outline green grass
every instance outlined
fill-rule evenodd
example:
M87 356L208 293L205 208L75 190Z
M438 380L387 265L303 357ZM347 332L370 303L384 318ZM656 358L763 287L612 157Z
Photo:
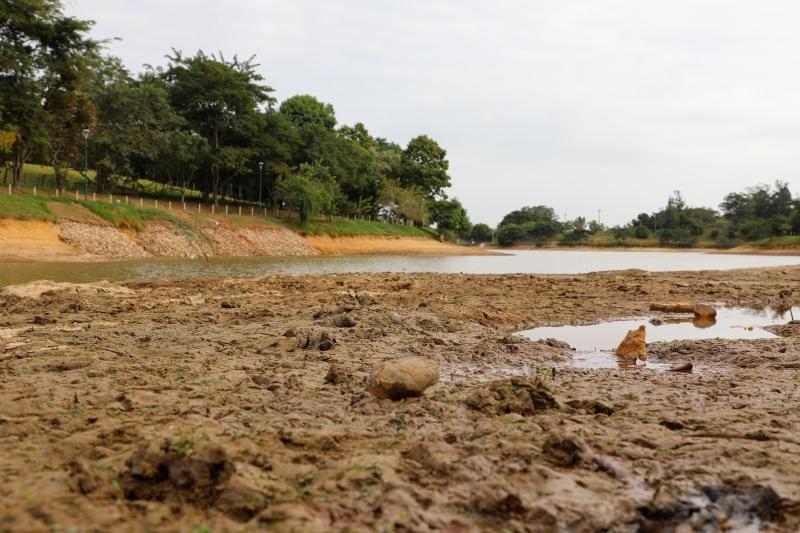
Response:
M752 243L758 246L800 246L800 236L783 236L779 237L774 237L766 239L759 240Z
M12 196L4 195L0 195L0 218L9 218L23 220L33 220L56 221L57 217L47 206L44 198L24 195L16 195Z
M293 225L293 229L308 235L326 234L334 236L356 236L365 235L388 236L421 237L435 237L435 232L431 230L410 226L390 224L372 221L337 219L330 222L310 222L304 226Z
M105 220L118 228L141 231L149 221L164 221L172 223L180 227L187 226L185 222L162 210L153 208L143 208L130 204L97 202L91 201L80 201L79 204L85 207L94 214Z

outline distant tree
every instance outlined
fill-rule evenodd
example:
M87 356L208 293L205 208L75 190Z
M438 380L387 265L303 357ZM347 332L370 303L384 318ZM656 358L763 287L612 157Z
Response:
M496 234L497 243L503 246L510 246L518 242L524 241L527 235L524 229L515 224L507 224L498 227Z
M473 226L470 235L471 240L477 243L487 243L492 242L493 235L493 231L491 227L486 224L482 223L478 223Z
M541 222L550 223L557 222L557 216L552 208L541 205L533 206L524 207L518 210L513 211L504 216L499 226L510 224L520 225L528 222Z
M333 130L336 125L336 119L334 109L332 105L321 102L311 95L298 95L289 98L282 102L279 109L281 113L287 117L293 124L299 128L314 127L320 127L327 130Z
M650 235L650 231L645 225L640 225L635 227L634 232L634 238L642 240L648 239Z
M235 55L232 60L227 60L222 56L207 55L201 51L191 57L185 56L179 51L173 50L168 67L163 73L172 105L188 123L191 130L205 137L210 148L210 191L215 204L224 186L237 174L252 173L251 169L241 167L242 163L250 160L249 155L242 151L248 147L246 139L256 131L256 122L260 105L272 105L274 98L270 95L272 88L262 84L263 78L257 72L253 58L241 62ZM228 174L224 182L220 173L225 165Z
M73 131L75 127L64 125L65 120L71 123L78 121L78 98L74 93L80 87L83 58L97 49L97 43L86 37L92 23L63 15L60 0L5 0L0 7L0 129L15 132L15 141L11 148L12 182L16 189L20 186L23 166L38 148L46 146L51 140L60 146L65 142L75 143L66 130ZM59 139L51 139L52 126L58 127Z
M426 224L430 218L428 208L428 202L426 197L420 192L413 189L407 189L402 187L396 182L392 180L387 180L382 185L381 191L379 192L378 201L382 215L392 220L403 219L410 220L420 224Z
M277 188L279 197L291 208L299 212L301 224L305 225L317 215L321 213L329 213L333 211L338 190L334 181L328 176L326 168L319 166L301 165L299 172L280 181Z
M465 209L461 203L456 199L444 199L442 200L433 200L429 205L432 222L436 224L440 233L445 234L450 231L459 238L464 239L468 238L472 227Z
M444 195L444 189L451 185L450 178L448 174L449 163L446 157L446 151L435 141L429 137L423 135L414 138L408 144L402 155L400 174L400 182L402 186L409 188L415 188L421 191L431 199L441 199Z

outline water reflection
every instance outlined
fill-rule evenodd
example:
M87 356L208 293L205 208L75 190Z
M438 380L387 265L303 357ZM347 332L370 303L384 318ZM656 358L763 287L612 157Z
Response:
M720 254L693 252L582 251L578 250L532 250L492 256L439 256L435 257L405 256L347 256L279 257L184 259L156 259L86 263L34 263L0 262L0 286L4 285L44 279L56 281L87 282L102 280L117 281L133 279L207 277L212 276L235 277L261 276L269 274L319 274L361 272L424 272L490 274L530 273L553 274L574 274L598 271L636 269L651 271L675 271L720 270L791 265L800 265L800 256L769 256Z
M784 323L800 311L800 308L766 308L760 309L736 307L722 307L717 310L716 319L683 317L670 317L662 319L639 319L615 321L585 326L540 327L525 331L520 333L533 340L552 338L569 343L574 349L573 366L584 368L618 368L620 361L612 352L629 331L645 324L648 343L663 341L714 339L756 339L775 338L775 335L763 329L764 326ZM637 364L660 370L668 370L668 365L649 361Z

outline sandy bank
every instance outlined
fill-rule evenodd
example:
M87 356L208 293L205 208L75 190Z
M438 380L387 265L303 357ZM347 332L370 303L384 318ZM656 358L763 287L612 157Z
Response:
M214 225L188 225L181 227L164 221L151 222L139 231L128 230L124 231L110 225L82 208L71 206L67 209L58 205L60 219L58 223L34 221L0 220L0 261L83 261L156 257L174 257L193 258L217 256L245 257L260 256L355 255L479 255L490 253L483 248L465 247L439 242L431 238L367 236L332 237L328 235L301 236L283 227L261 225L257 226L242 226L217 221Z
M459 246L426 238L398 237L370 236L346 236L312 235L304 237L306 241L324 255L484 255L488 252L483 248Z
M6 219L0 219L0 261L88 261L93 259L92 254L73 248L59 238L59 226L51 222L35 221L22 221Z

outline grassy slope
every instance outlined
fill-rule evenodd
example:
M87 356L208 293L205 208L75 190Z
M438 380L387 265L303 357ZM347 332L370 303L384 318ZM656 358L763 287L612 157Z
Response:
M176 216L165 210L131 204L75 200L67 196L57 198L27 195L10 195L0 194L0 218L11 218L25 220L34 220L57 221L58 217L46 204L55 201L80 205L118 228L140 231L150 221L160 221L169 222L186 229L209 224L211 220L223 220L232 225L243 227L261 226L274 227L287 227L301 233L313 235L326 234L337 236L375 235L384 236L432 237L436 234L430 230L406 226L386 224L378 222L346 220L337 219L332 222L313 222L301 227L296 223L268 216L244 216L218 214L212 217L205 213L201 214L188 212L182 217Z

